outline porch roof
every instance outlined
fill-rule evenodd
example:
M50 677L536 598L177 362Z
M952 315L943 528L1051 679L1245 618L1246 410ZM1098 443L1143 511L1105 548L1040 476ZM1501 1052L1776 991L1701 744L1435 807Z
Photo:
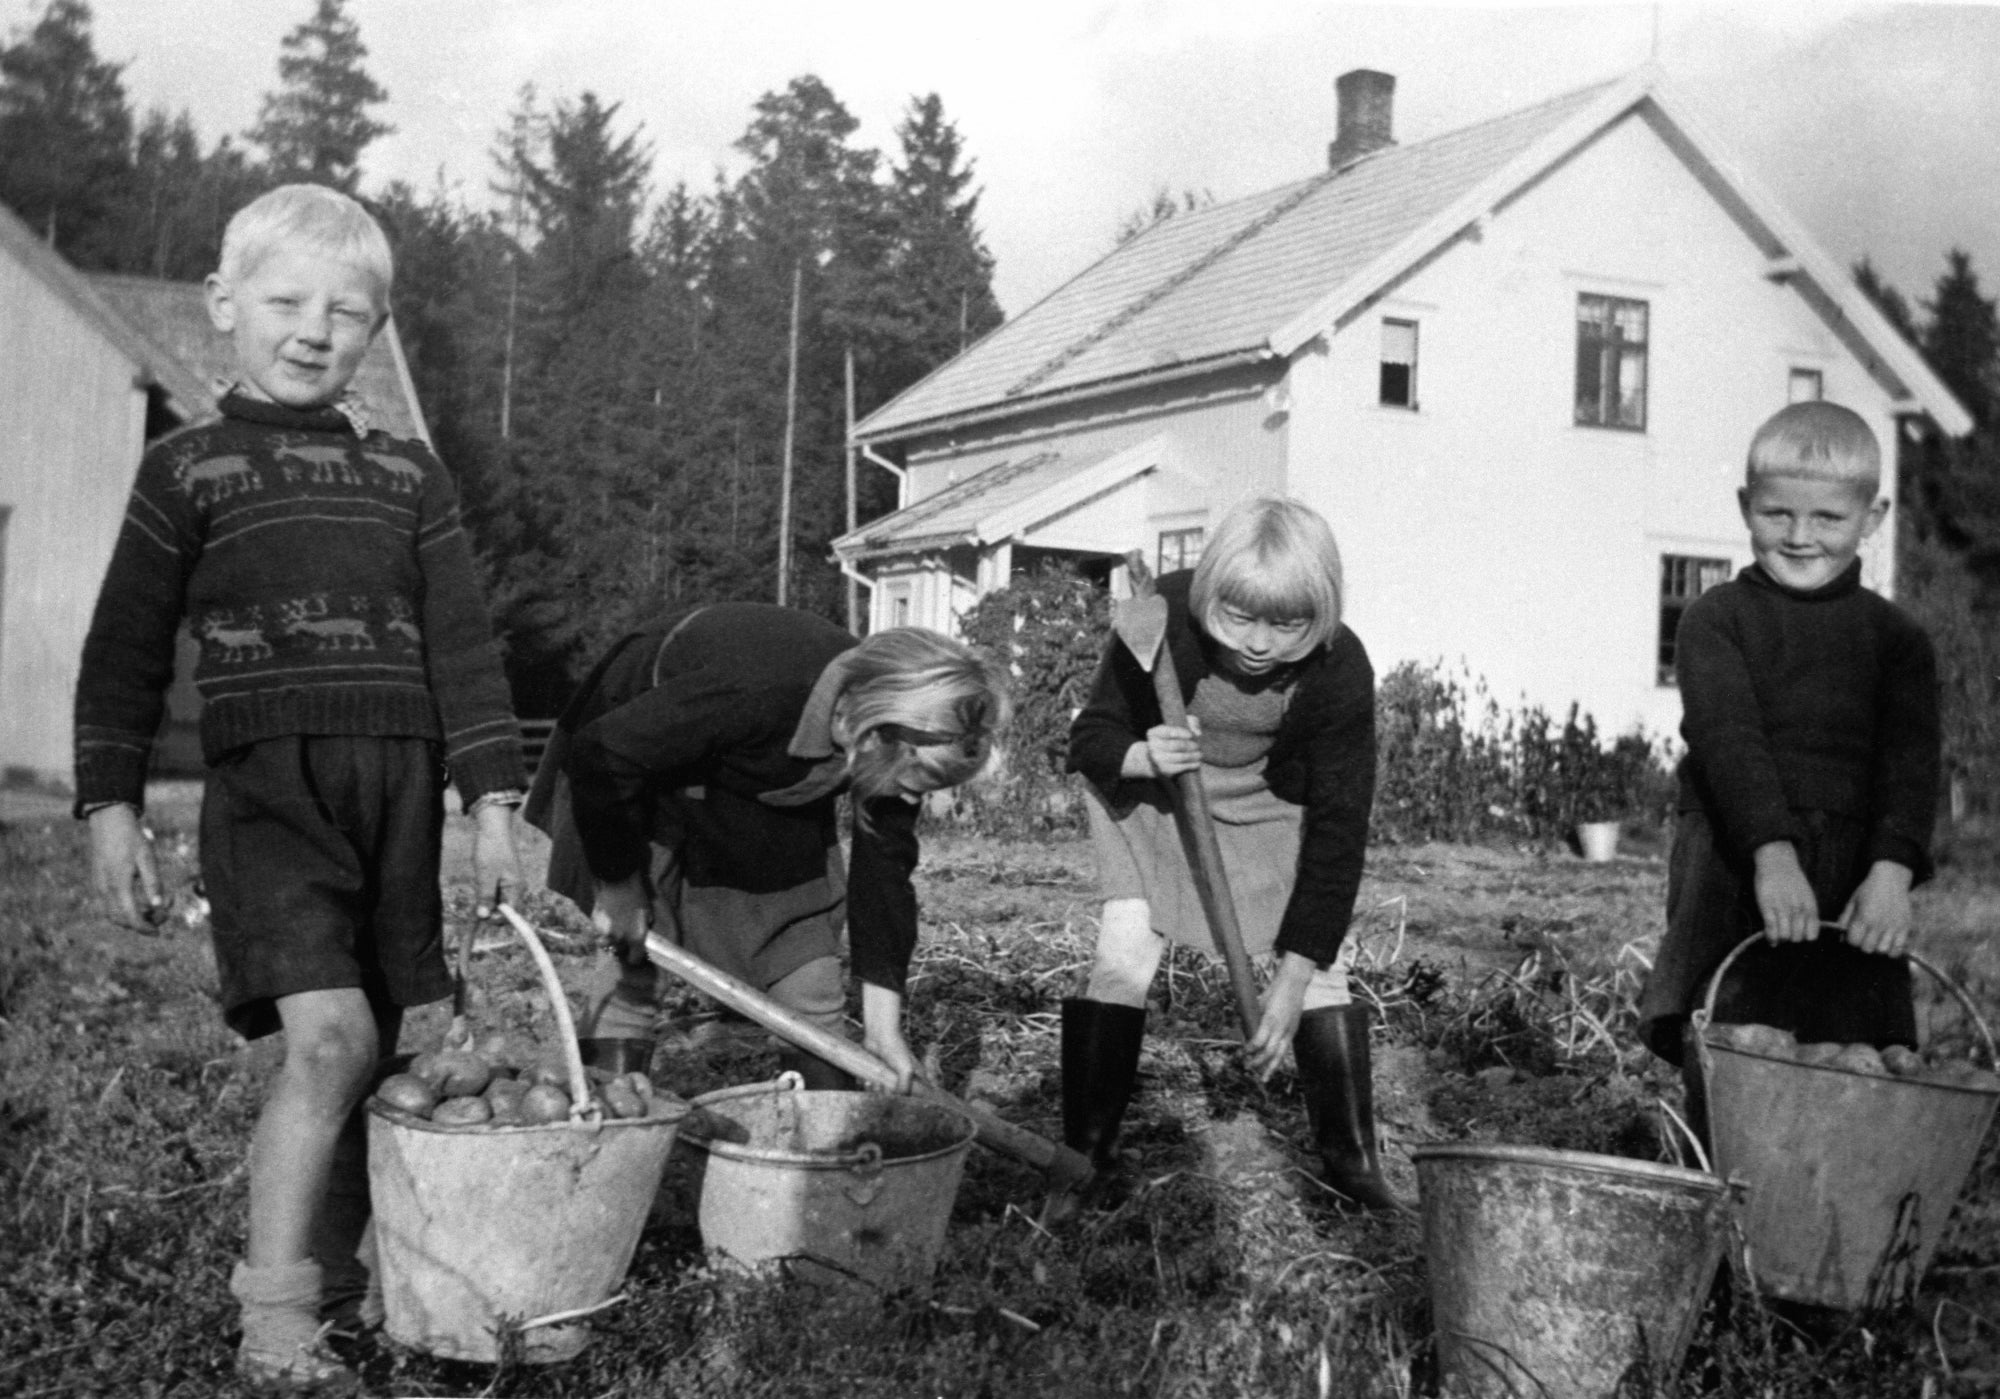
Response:
M906 507L833 540L835 557L851 562L967 545L978 546L1014 538L1158 466L1166 443L1157 436L1130 448L1084 452L1051 447L1028 447Z

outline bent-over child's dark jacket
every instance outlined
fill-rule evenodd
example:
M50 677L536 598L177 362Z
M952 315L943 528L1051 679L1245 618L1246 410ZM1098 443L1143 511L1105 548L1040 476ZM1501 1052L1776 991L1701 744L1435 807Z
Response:
M201 744L208 762L244 745L283 735L418 737L440 741L463 801L525 785L520 743L495 640L450 476L423 443L361 431L339 408L296 410L231 392L220 403L220 416L156 442L142 461L84 647L75 703L76 809L112 801L141 802L150 751L174 672L177 628L184 616L200 651L194 677L202 699Z

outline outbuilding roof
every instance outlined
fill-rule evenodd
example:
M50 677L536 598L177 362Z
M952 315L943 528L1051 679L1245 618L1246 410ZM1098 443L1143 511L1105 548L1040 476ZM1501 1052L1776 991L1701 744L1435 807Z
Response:
M228 337L215 330L209 318L203 285L124 275L93 274L87 280L117 314L183 364L198 389L195 417L213 410L219 388L235 378L234 354ZM369 347L353 384L377 424L394 435L428 440L428 434L392 321Z
M203 382L169 349L134 327L83 274L28 228L10 208L0 203L0 249L16 259L97 330L130 361L142 385L159 389L174 412L185 420L203 412L208 401Z
M1678 155L1692 164L1773 261L1774 275L1799 275L1801 291L1914 410L1927 411L1949 434L1969 431L1970 417L1837 265L1699 129L1649 66L1622 80L1589 87L1429 140L1387 148L1278 189L1164 220L1108 253L1091 267L865 418L854 430L858 441L880 443L1234 363L1289 355L1499 208L1529 183L1644 102Z

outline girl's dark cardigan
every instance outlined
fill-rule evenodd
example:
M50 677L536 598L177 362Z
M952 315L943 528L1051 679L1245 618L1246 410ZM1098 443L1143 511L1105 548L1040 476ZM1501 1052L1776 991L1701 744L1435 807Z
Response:
M1348 930L1363 868L1375 779L1374 675L1364 646L1346 627L1297 664L1296 688L1268 757L1266 775L1275 796L1305 808L1297 877L1275 943L1277 953L1296 952L1323 967L1335 957ZM1067 768L1092 782L1117 815L1129 810L1157 780L1121 777L1125 754L1162 717L1151 676L1142 671L1125 646L1114 639L1099 665L1090 699L1070 729ZM1194 623L1187 608L1191 571L1161 577L1156 586L1170 608L1166 639L1185 700L1191 700L1197 681L1215 670L1214 643Z

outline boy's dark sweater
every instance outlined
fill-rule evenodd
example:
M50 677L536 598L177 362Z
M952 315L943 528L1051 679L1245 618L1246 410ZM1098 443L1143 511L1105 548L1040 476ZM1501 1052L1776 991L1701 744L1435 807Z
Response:
M1675 652L1688 750L1680 765L1680 807L1708 811L1724 849L1742 863L1763 843L1803 839L1797 812L1825 811L1860 820L1870 828L1864 861L1891 860L1927 876L1939 770L1941 737L1934 652L1922 628L1896 605L1861 586L1858 561L1834 581L1810 592L1785 588L1755 565L1695 600L1681 620Z
M441 739L463 800L524 784L521 751L499 657L449 475L423 444L376 432L363 437L339 409L295 410L231 393L220 403L221 417L155 443L143 459L84 648L75 711L77 805L141 800L149 752L174 670L176 628L184 616L201 649L194 678L203 700L201 735L207 761L260 739L295 733Z

